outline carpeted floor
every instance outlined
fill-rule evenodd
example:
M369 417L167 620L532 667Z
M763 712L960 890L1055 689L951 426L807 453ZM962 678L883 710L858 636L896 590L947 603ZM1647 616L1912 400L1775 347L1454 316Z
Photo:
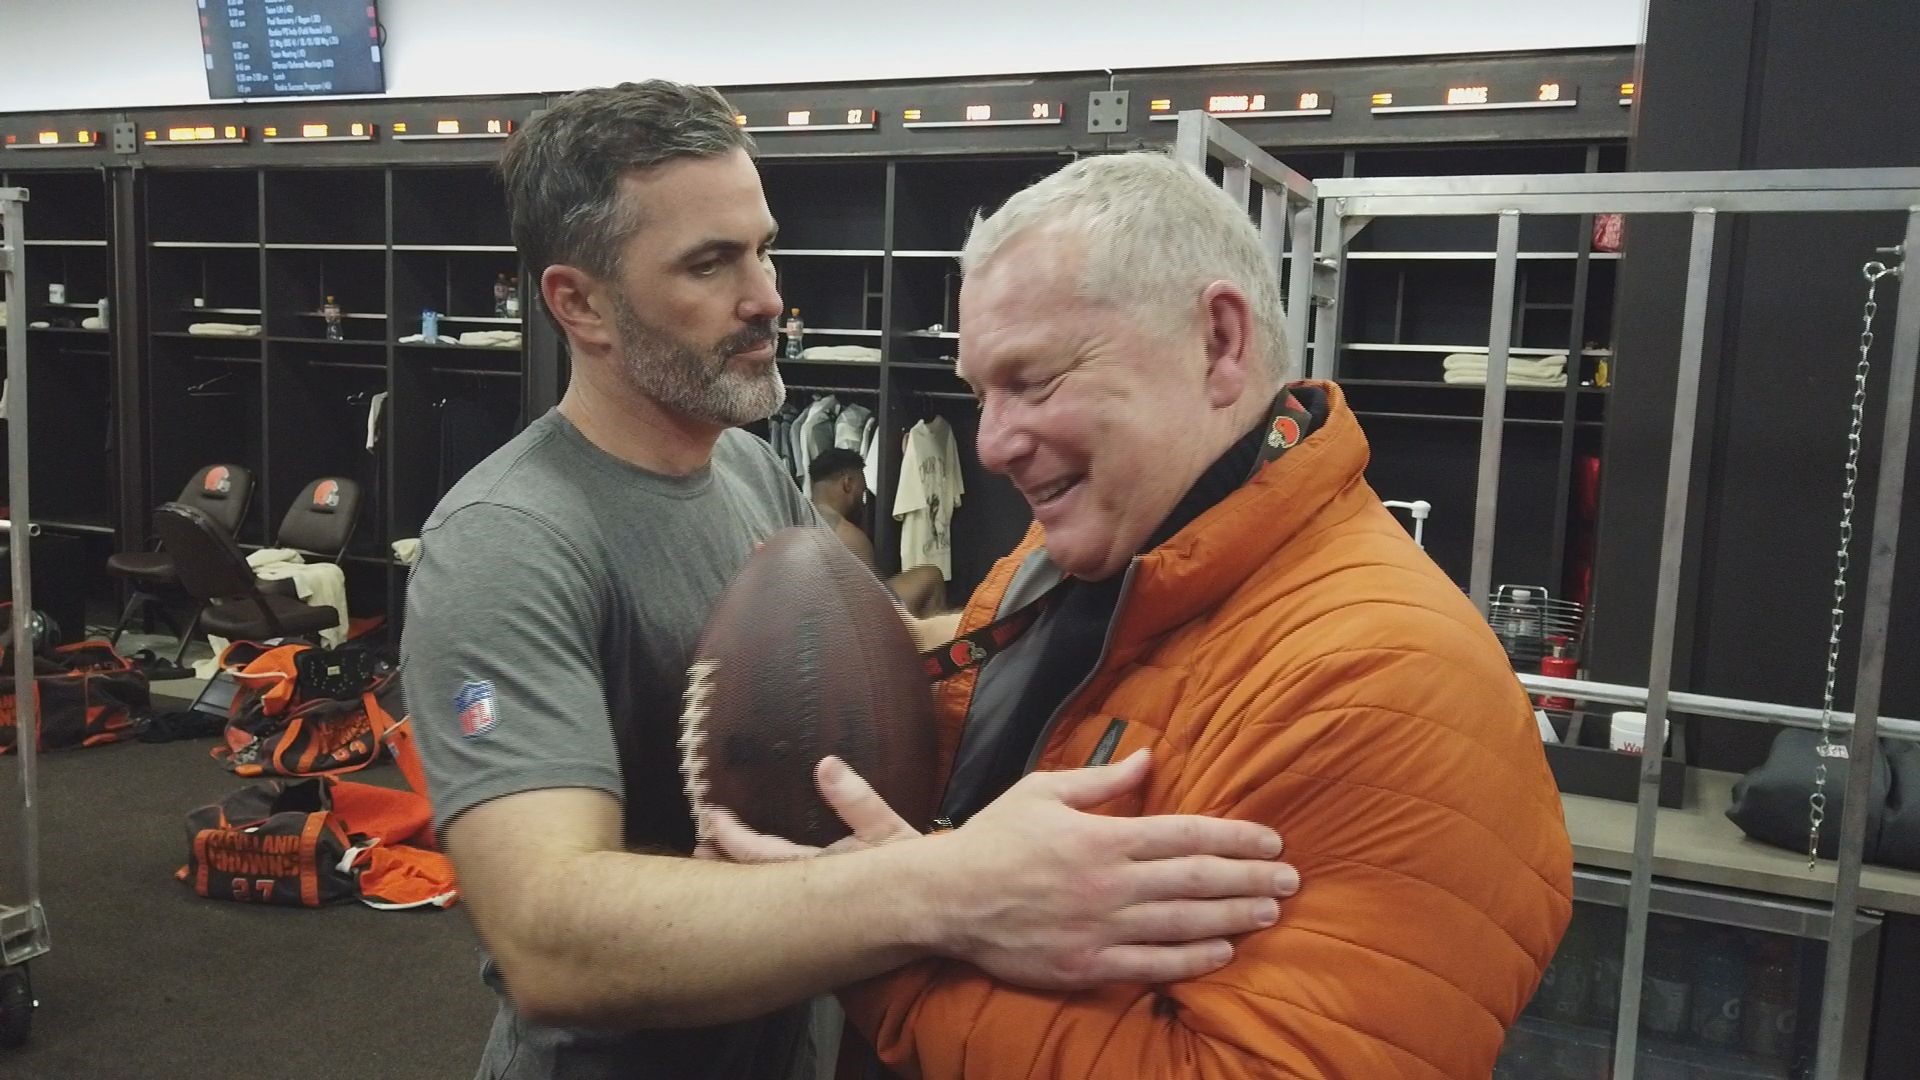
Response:
M26 1048L0 1052L0 1076L10 1080L163 1080L211 1078L465 1080L473 1076L494 1004L478 977L477 942L461 909L382 913L353 901L317 910L258 907L199 898L171 875L185 857L184 814L242 784L208 756L211 739L166 744L131 743L40 755L41 891L53 938L51 951L29 965L40 1004ZM8 902L20 855L18 762L0 756L0 902ZM403 782L390 764L356 777L396 787Z

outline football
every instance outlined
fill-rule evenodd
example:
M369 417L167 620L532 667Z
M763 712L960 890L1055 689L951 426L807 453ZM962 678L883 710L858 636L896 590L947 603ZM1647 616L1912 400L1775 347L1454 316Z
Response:
M813 846L826 846L850 833L816 789L815 768L824 757L835 754L869 782L902 819L925 832L937 809L937 747L930 690L898 602L830 529L794 527L778 532L753 554L709 616L690 671L679 742L683 775L697 830L705 838L705 808L722 806L758 832Z

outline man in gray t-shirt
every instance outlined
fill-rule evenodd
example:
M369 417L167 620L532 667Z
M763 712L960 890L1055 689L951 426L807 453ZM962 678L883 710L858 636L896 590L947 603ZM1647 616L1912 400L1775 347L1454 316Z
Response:
M680 477L652 472L601 452L557 409L540 418L456 485L430 517L422 533L421 558L409 581L407 643L433 642L432 656L408 655L405 683L408 704L418 716L453 715L457 723L418 723L438 825L487 800L538 787L595 789L623 799L626 847L688 853L694 848L693 825L679 779L675 724L691 658L709 611L753 548L783 526L818 524L814 512L761 439L734 429L719 436L709 466ZM503 999L483 1075L490 1077L603 1077L590 1063L649 1060L662 1076L781 1077L805 1022L794 1008L758 1022L600 1038L530 1025Z
M1147 760L1025 778L960 828L931 838L914 834L857 778L828 758L818 772L822 792L855 833L832 854L756 866L690 857L693 831L674 749L688 657L715 599L759 541L781 526L814 523L812 511L763 443L735 428L774 414L785 396L772 345L781 304L769 256L776 229L734 110L712 90L653 81L574 93L513 134L502 162L517 248L572 359L562 402L456 484L426 523L406 605L401 675L442 838L502 1005L477 1075L485 1080L778 1080L807 1073L801 1026L807 1000L924 957L969 963L1006 982L1057 989L1174 981L1216 971L1232 957L1227 938L1272 920L1279 838L1264 826L1199 817L1122 819L1084 813L1145 783ZM742 827L716 816L716 836Z

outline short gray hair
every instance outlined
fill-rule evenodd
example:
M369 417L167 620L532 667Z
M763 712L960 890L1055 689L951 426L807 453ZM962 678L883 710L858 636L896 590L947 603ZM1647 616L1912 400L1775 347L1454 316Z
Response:
M576 265L600 278L617 277L623 245L641 223L620 198L619 182L626 174L686 157L717 157L738 149L754 152L753 139L737 125L732 107L712 88L655 80L582 90L568 96L510 137L500 165L510 208L513 238L535 280L552 264Z
M1013 196L998 210L975 225L962 252L962 274L971 274L990 261L1003 245L1031 228L1052 227L1082 239L1083 261L1080 295L1140 315L1172 332L1185 328L1198 314L1193 302L1210 282L1225 279L1239 286L1248 297L1256 330L1254 347L1265 354L1270 372L1279 380L1291 378L1279 277L1247 212L1195 168L1156 151L1082 158Z

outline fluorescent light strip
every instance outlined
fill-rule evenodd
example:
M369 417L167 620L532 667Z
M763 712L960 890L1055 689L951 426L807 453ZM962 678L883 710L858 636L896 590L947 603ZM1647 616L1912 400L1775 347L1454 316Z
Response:
M1577 99L1552 101L1494 102L1482 104L1449 104L1397 106L1373 106L1370 111L1375 114L1453 112L1543 108L1564 108L1577 106Z
M487 139L505 139L511 136L508 132L468 132L451 134L431 133L412 133L390 134L390 138L396 141L433 141ZM313 140L295 140L290 141L312 141Z
M1215 112L1207 114L1220 119L1253 118L1282 118L1331 116L1334 111L1330 108L1306 110L1275 110L1240 112ZM1150 116L1149 120L1160 121L1173 121L1178 119L1178 113L1157 113Z
M263 138L264 143L307 143L330 142L369 142L373 140L373 135L369 133L361 135L333 135L317 137L293 136L277 136Z
M846 123L834 124L785 125L758 125L747 126L741 129L750 133L777 132L810 132L871 130L878 126L873 122L850 124Z
M955 128L1005 126L1031 126L1058 125L1064 123L1064 116L1042 119L1006 119L975 121L962 120L950 121L926 121L904 122L901 126L908 129L937 128Z

